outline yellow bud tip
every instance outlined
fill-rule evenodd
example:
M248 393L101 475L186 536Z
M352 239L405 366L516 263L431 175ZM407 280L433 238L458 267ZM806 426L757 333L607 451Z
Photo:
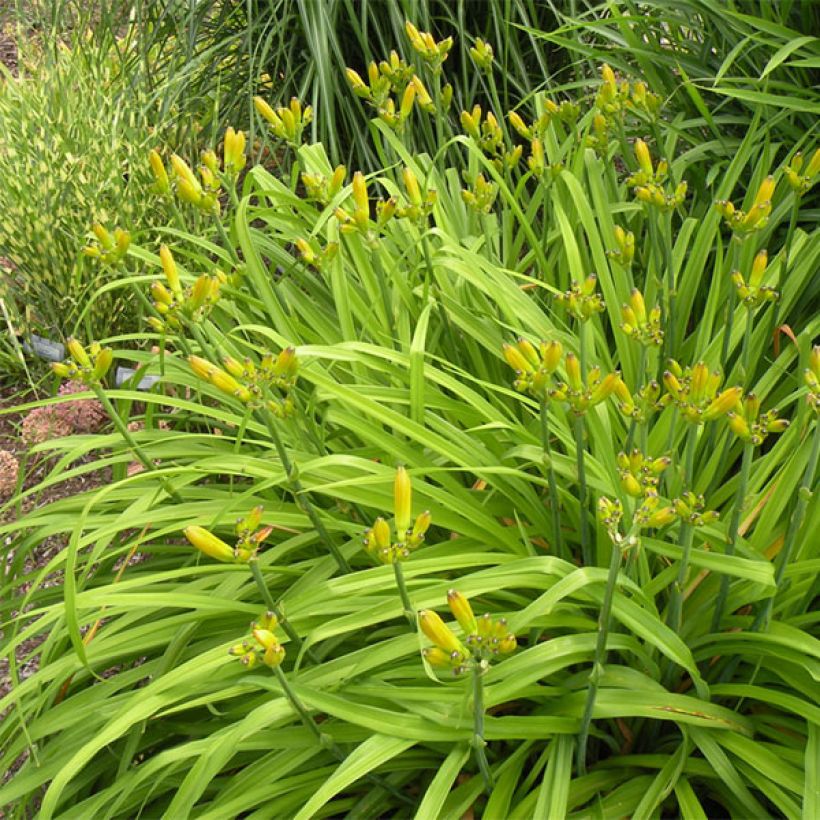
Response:
M412 484L406 469L402 466L397 468L394 485L394 509L397 533L400 540L403 539L404 535L410 527L412 513L411 509L412 505Z
M191 544L205 554L217 560L224 562L232 562L234 557L233 550L223 541L201 526L188 526L182 532Z

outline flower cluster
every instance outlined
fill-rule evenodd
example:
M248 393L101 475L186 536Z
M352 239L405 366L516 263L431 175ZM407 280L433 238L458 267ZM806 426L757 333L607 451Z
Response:
M86 349L77 339L71 338L66 345L71 359L64 363L52 363L51 367L54 373L64 379L69 379L77 381L87 386L99 386L110 368L113 361L113 351L109 348L102 348L98 342L94 342Z
M478 69L486 73L490 73L492 69L494 53L491 45L480 38L476 38L474 45L469 50L471 56Z
M354 209L351 213L341 207L336 208L334 214L340 225L341 232L347 234L359 233L365 242L371 246L378 241L378 234L396 213L397 201L395 197L391 197L387 200L381 200L376 203L376 221L371 219L370 201L368 191L367 182L364 175L357 171L354 175L352 183L352 192Z
M88 257L98 259L101 263L111 266L119 264L126 256L131 240L130 234L126 231L119 228L115 229L113 235L101 224L95 223L92 228L92 232L97 241L83 248L83 254Z
M796 152L788 165L783 169L786 180L790 187L800 196L806 193L813 186L820 171L820 147L815 151L804 170L804 158L801 152Z
M189 357L189 363L196 374L211 383L221 391L238 399L251 407L266 406L277 418L284 418L294 410L293 402L289 394L296 382L299 364L294 348L288 346L276 356L270 353L266 354L257 366L249 357L240 362L229 355L223 359L225 371L197 355ZM276 399L268 398L269 388L275 388L284 395Z
M421 512L412 523L412 484L405 468L398 467L394 483L394 506L396 537L393 541L390 524L383 517L378 517L371 528L365 531L363 538L363 545L368 554L385 564L390 564L407 559L412 551L416 549L422 544L431 523L430 511Z
M580 361L573 353L568 353L565 358L565 368L567 376L567 381L558 383L554 389L550 391L549 395L552 400L568 402L572 411L575 415L581 415L613 394L621 381L620 373L616 371L603 376L600 367L596 366L591 368L584 379L581 373Z
M642 139L637 139L635 145L635 155L640 169L628 177L626 181L628 186L633 188L636 198L645 203L658 208L662 211L670 211L681 205L685 198L687 190L687 184L684 180L678 184L672 193L667 192L664 186L668 173L668 167L665 160L661 160L654 166L648 147Z
M341 190L344 184L346 176L346 169L344 165L338 165L330 176L305 172L301 173L301 180L306 192L306 198L323 206L327 205Z
M285 658L285 649L279 642L274 632L279 623L274 612L266 611L259 620L251 624L251 631L252 639L246 639L230 648L229 654L239 658L240 662L249 669L253 668L260 662L271 668L277 668Z
M235 525L236 543L233 549L220 538L201 526L193 525L187 527L182 531L190 543L206 555L219 561L230 563L246 563L255 558L260 546L270 534L273 528L269 526L260 527L261 519L264 510L263 506L257 506L246 516L238 518Z
M614 391L618 402L618 408L623 415L634 420L638 423L644 423L658 410L662 409L661 392L660 386L657 381L651 380L645 384L633 395L629 390L625 382L621 380Z
M789 425L788 420L778 418L776 411L770 410L760 415L760 401L753 393L749 393L739 405L739 409L728 413L727 417L729 426L733 433L745 442L751 443L756 446L761 445L770 433L782 433Z
M419 624L423 633L435 646L423 649L424 659L433 667L450 668L455 676L462 674L472 666L513 652L517 644L515 635L510 632L505 618L493 618L488 612L477 619L465 595L451 589L447 596L448 604L464 635L463 641L459 639L435 611L425 610L419 613Z
M496 183L487 180L482 173L478 173L474 181L471 186L461 192L462 199L467 206L476 212L486 214L490 213L498 194L498 187Z
M550 378L557 368L563 354L562 345L556 341L542 341L537 349L527 339L519 338L516 345L504 344L502 350L505 361L515 370L516 378L512 385L517 392L527 392L538 398L548 398Z
M717 393L722 377L719 371L710 372L705 362L700 362L690 368L682 369L676 361L669 360L669 369L664 372L663 381L669 395L664 398L676 405L683 418L690 423L699 424L714 420L732 411L738 404L742 395L742 387L732 387Z
M682 521L696 527L707 525L716 521L719 517L719 513L715 511L705 511L705 500L703 495L688 491L683 493L682 497L674 499L673 504L676 513L678 517Z
M293 97L287 107L281 107L274 109L262 98L258 96L253 99L256 112L267 121L274 135L294 147L301 146L304 129L313 121L313 108L309 105L303 107L297 98Z
M774 177L770 175L765 178L760 185L750 208L745 212L739 209L729 200L723 200L716 202L715 206L729 228L737 235L741 237L765 227L772 209L772 199L776 185Z
M323 270L337 255L339 248L339 243L335 241L328 242L323 248L321 245L317 251L314 244L303 238L298 238L295 242L296 247L302 260L307 264L312 266L317 270Z
M415 105L429 114L435 114L437 109L436 105L423 82L414 71L413 67L401 59L397 52L391 51L389 58L378 63L371 61L367 69L367 82L352 68L346 68L346 77L355 95L369 103L376 111L378 117L396 131L402 130ZM453 90L451 85L447 84L442 90L438 102L444 112L448 109L452 98Z
M594 273L588 275L583 282L572 281L570 290L555 295L556 300L565 307L570 314L579 321L586 321L596 314L605 311L605 304L600 295L596 291L597 277Z
M505 141L502 129L494 113L489 111L482 117L482 109L480 105L475 105L471 111L462 111L460 119L462 127L466 134L474 139L480 149L493 164L499 172L508 169L514 168L520 160L524 149L519 145L509 148Z
M635 248L635 239L634 234L630 231L626 231L620 226L616 225L613 230L617 246L617 250L609 250L606 255L613 259L626 268L630 267L634 258Z
M437 192L433 189L422 191L415 173L411 168L405 167L402 172L402 176L407 198L407 204L398 206L396 210L397 217L407 219L418 224L425 223L437 201Z
M430 32L420 32L410 21L406 21L405 30L413 48L434 73L440 72L443 65L453 44L453 38L449 36L437 43ZM490 50L490 57L493 55Z
M629 495L633 497L642 497L657 491L660 474L671 464L671 460L668 456L654 459L645 456L636 447L629 455L621 451L617 457L621 487Z
M219 299L221 286L228 279L220 270L213 276L204 273L198 277L190 287L183 287L177 266L172 253L166 245L162 245L159 254L167 285L156 279L151 285L150 290L153 299L153 306L160 316L148 317L148 322L154 330L163 334L168 328L179 329L184 321L198 321L210 311Z
M624 304L621 309L622 322L620 326L622 331L629 336L644 345L651 345L660 346L663 342L664 333L661 326L661 308L657 305L647 313L643 295L637 288L633 288L630 295L629 304Z
M740 271L736 270L730 275L736 288L738 296L745 306L751 311L768 302L775 302L779 297L778 292L773 288L762 284L767 269L768 255L766 250L762 249L754 258L748 282Z

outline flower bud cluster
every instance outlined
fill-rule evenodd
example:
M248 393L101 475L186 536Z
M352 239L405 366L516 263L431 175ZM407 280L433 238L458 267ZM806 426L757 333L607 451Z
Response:
M601 367L596 366L591 368L584 379L581 374L580 362L573 353L568 353L565 358L566 382L559 382L554 389L549 392L549 397L554 400L568 402L572 411L575 415L584 415L589 409L602 402L615 392L622 379L618 371L602 376Z
M419 624L423 633L435 646L423 649L424 659L433 667L450 668L456 676L464 673L474 665L512 653L517 646L516 637L509 629L505 618L493 618L488 612L477 619L466 597L455 590L449 590L447 597L449 607L465 636L461 641L435 611L425 610L419 613Z
M273 528L269 526L259 527L264 510L263 506L257 506L246 516L238 518L235 525L236 543L233 549L220 538L201 526L193 525L184 528L183 533L190 543L204 554L216 560L227 563L246 563L255 558L261 544L270 534Z
M258 96L253 99L256 112L267 121L274 135L294 147L299 147L302 143L304 129L313 121L313 108L309 105L303 107L300 101L295 97L291 98L289 105L274 109L262 98Z
M99 386L113 363L113 351L109 348L102 348L98 342L94 342L86 349L76 338L70 338L67 343L67 349L70 355L70 359L63 363L52 363L51 367L53 372L61 378L74 380L90 387Z
M426 222L436 203L438 198L436 190L430 189L422 192L415 172L409 167L405 167L402 172L402 178L406 192L407 204L399 205L396 210L397 217L404 218L421 225Z
M494 53L491 45L480 38L476 38L474 45L469 50L471 56L478 69L488 74L492 71Z
M524 338L519 338L515 345L504 344L502 350L506 362L512 367L516 374L513 386L516 391L529 393L537 398L548 398L551 377L560 363L563 353L563 346L557 341L542 341L537 348Z
M179 199L193 206L203 213L218 216L221 210L219 198L221 187L217 156L212 150L203 153L198 177L184 160L176 154L171 155L171 165L174 176L173 185L169 178L160 155L155 149L149 153L149 160L154 179L154 190L161 195L168 195L173 189ZM244 167L244 133L241 137ZM233 157L232 162L238 161Z
M804 171L804 158L801 152L795 152L788 166L783 169L786 181L799 197L808 192L815 183L820 170L820 147L814 151Z
M705 511L705 500L703 495L697 495L691 491L683 492L682 497L674 499L673 504L676 514L680 520L693 526L705 526L719 519L719 513L715 511Z
M100 224L93 224L92 230L97 242L84 247L82 252L86 256L97 259L105 265L113 266L119 264L126 256L131 240L130 234L126 231L119 228L115 229L113 235Z
M760 415L760 400L752 393L748 393L737 410L729 412L727 416L729 427L736 436L745 442L759 447L770 433L782 433L789 425L788 420L778 418L776 411L770 410Z
M274 612L269 611L264 613L259 620L251 624L251 633L252 639L247 639L231 647L229 654L239 658L240 662L248 669L252 669L260 662L271 668L279 667L285 656L285 649L279 642L274 632L279 623Z
M583 282L572 281L570 290L555 295L556 300L565 307L570 314L579 321L586 321L596 314L605 311L605 304L600 295L596 292L597 276L593 273L587 276Z
M732 387L717 393L723 378L718 370L710 373L706 364L702 361L684 371L676 361L669 360L669 369L665 371L663 378L664 384L668 392L667 401L675 404L684 419L692 424L700 424L717 419L738 407L742 393L742 387Z
M765 303L776 301L779 297L779 293L773 288L762 284L766 272L768 259L767 251L763 249L755 256L748 282L740 271L736 270L730 275L737 290L738 297L751 312Z
M167 328L177 329L181 327L184 321L198 321L209 313L219 299L221 287L227 280L226 275L220 271L212 276L201 274L190 287L183 288L175 260L168 246L162 245L160 249L160 258L167 285L156 279L150 286L154 309L161 315L151 317L146 321L158 332L165 332Z
M437 43L430 32L420 32L410 21L406 21L405 30L413 48L434 73L440 72L443 65L453 44L453 37L447 37ZM490 60L492 56L491 48L489 52Z
M307 264L320 271L325 269L330 262L337 256L339 248L338 242L332 241L317 250L313 244L303 238L298 238L295 243L298 252L301 259Z
M658 483L660 474L671 464L671 460L668 456L654 459L645 456L637 449L633 449L631 453L620 452L617 457L621 487L628 495L638 498L657 492Z
M475 180L470 187L461 192L462 199L469 208L480 214L489 214L494 204L498 194L498 187L496 183L490 181L488 182L482 173L477 173Z
M340 192L344 184L346 176L346 169L344 165L338 165L329 177L323 174L305 172L301 174L301 180L306 192L306 198L311 201L315 201L324 207Z
M655 380L651 380L642 386L636 394L631 394L625 382L621 380L615 390L619 410L625 416L634 420L638 423L644 423L657 411L661 409L664 405L660 399L661 395L661 390L659 385Z
M374 245L378 240L378 234L395 215L397 207L397 198L391 197L387 200L381 200L376 203L376 217L375 221L371 219L370 201L366 178L362 173L357 171L354 175L352 183L352 194L354 206L354 210L350 212L341 207L336 208L334 214L339 223L341 232L347 234L359 233L367 244Z
M637 139L635 145L635 155L638 162L639 169L626 180L628 186L633 188L636 198L645 203L664 211L670 211L681 205L685 199L687 188L687 184L684 180L676 186L674 192L668 193L664 186L668 173L668 167L665 160L661 160L654 166L647 144L641 139Z
M617 246L617 250L611 250L607 252L607 256L613 259L626 268L630 267L634 258L635 248L635 239L634 234L630 231L626 231L620 226L614 226L614 233Z
M299 364L294 347L287 347L276 356L270 353L266 354L257 366L250 358L246 358L241 362L229 356L223 358L224 370L198 356L188 357L193 370L199 377L208 381L221 391L236 398L251 407L264 406L278 418L283 418L293 413L294 405L289 394L296 382ZM273 399L268 398L270 387L277 390L284 395Z
M620 326L624 333L645 346L660 346L663 342L664 333L661 327L661 308L657 305L647 313L644 299L642 293L636 288L632 288L629 303L622 306L621 310L622 322Z
M745 212L739 209L729 200L716 201L715 206L727 225L735 235L742 237L765 227L772 209L772 199L776 185L774 177L770 175L765 178L760 185L750 208Z
M519 145L511 147L507 146L501 126L493 112L488 111L482 121L482 109L480 105L475 105L471 112L462 111L460 121L463 129L467 135L473 138L482 152L490 159L498 171L515 168L520 160L524 149Z
M390 564L407 559L413 550L417 549L423 542L432 520L429 511L421 512L412 523L412 484L405 468L398 467L394 483L394 507L396 536L394 541L390 524L382 517L377 518L372 527L365 531L363 538L364 548L370 555L384 564Z

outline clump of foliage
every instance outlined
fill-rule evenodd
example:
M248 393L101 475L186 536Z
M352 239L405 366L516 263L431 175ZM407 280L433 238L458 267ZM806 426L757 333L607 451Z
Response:
M690 148L650 83L601 65L597 81L572 93L537 94L512 111L466 104L455 125L443 115L451 41L406 24L413 62L388 59L365 76L348 74L352 92L374 108L371 137L384 166L372 175L336 164L308 137L313 111L305 102L255 102L261 123L292 153L293 173L285 181L246 161L245 135L232 129L199 168L177 155L151 155L156 192L178 216L163 246L131 242L125 256L153 274L139 294L156 347L151 353L72 341L58 377L81 381L106 409L114 431L39 445L62 455L43 485L90 468L69 466L79 455L97 452L115 477L109 486L55 503L0 528L16 545L1 598L15 689L3 700L2 764L29 757L0 792L0 801L48 818L65 811L89 816L390 815L511 817L618 816L811 816L817 813L816 616L811 609L820 509L811 499L820 455L818 317L805 300L820 254L817 228L802 227L801 212L820 171L820 156L806 138L774 146L759 108L716 177L708 169L727 147L709 140ZM150 394L110 387L107 373L121 357L160 377ZM69 545L31 578L22 564L43 536L68 534ZM492 48L484 41L472 54L490 89L497 80ZM34 639L39 670L20 681L16 652ZM417 150L415 133L431 131L448 149L435 156ZM127 425L136 402L145 403L143 430ZM65 573L60 590L43 582L55 570ZM126 476L134 457L144 469Z
M111 290L110 266L91 265L81 249L87 245L92 225L98 224L97 232L126 225L135 233L160 218L156 201L147 193L151 178L144 161L146 151L160 136L152 125L151 107L143 89L132 85L121 69L121 58L115 47L91 60L79 41L74 47L39 48L33 40L23 51L17 78L6 73L0 81L0 172L4 181L0 193L0 256L12 264L0 273L0 292L14 333L24 335L33 331L54 338L80 331L95 336L136 328L140 317L126 308L121 291ZM128 236L124 234L117 240L127 246Z

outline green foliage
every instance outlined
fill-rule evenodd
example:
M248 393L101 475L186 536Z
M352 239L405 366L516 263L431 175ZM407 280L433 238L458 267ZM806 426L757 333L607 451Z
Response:
M140 318L125 308L123 299L104 287L111 280L110 269L82 255L92 224L137 232L160 217L155 200L146 189L150 178L145 161L148 149L161 136L151 124L151 108L143 90L131 86L115 51L110 51L101 62L90 61L85 49L60 47L52 53L30 46L21 56L20 77L4 76L0 89L0 172L4 181L0 194L0 255L11 262L13 270L1 273L0 294L23 317L17 332L37 331L56 338L78 332L88 336L133 329Z
M242 180L214 154L200 175L176 162L171 183L179 224L162 232L171 249L134 241L127 252L158 351L135 350L145 333L117 339L112 356L160 377L150 393L100 387L112 353L73 343L63 374L79 372L112 415L112 432L44 443L37 451L58 456L44 481L8 504L104 465L113 471L106 486L41 507L0 528L13 545L0 603L14 688L1 702L0 769L28 757L0 794L21 815L38 805L40 816L351 816L498 817L812 816L816 811L818 641L811 597L817 563L820 508L812 498L820 450L818 320L814 293L820 238L782 169L815 146L774 142L760 107L747 126L721 140L703 137L704 123L671 122L634 79L603 69L589 94L537 95L517 106L526 136L498 113L432 119L415 98L399 130L377 115L369 130L382 168L371 176L335 169L321 144L293 146L288 180L254 164ZM26 571L26 560L47 536L68 539L45 568ZM450 144L436 159L421 150L429 131ZM773 330L784 325L795 340L773 342ZM39 668L23 680L21 667L34 658Z

